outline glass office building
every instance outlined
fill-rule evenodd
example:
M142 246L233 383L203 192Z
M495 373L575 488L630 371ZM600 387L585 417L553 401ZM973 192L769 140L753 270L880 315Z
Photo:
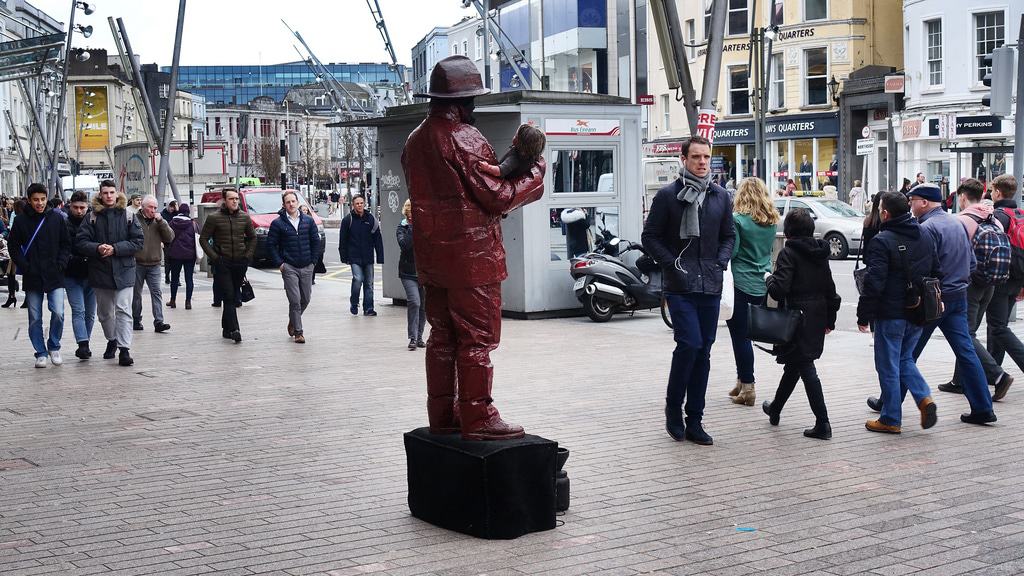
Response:
M279 102L283 100L288 90L296 86L306 85L315 82L316 76L303 61L289 63L269 65L217 66L180 66L179 71L179 88L205 97L208 104L246 104L256 97L268 96ZM394 85L401 84L405 75L405 65L399 65L397 70L392 70L391 65L382 63L369 63L349 64L342 63L325 65L338 81L375 85ZM170 72L170 66L161 68L166 72Z

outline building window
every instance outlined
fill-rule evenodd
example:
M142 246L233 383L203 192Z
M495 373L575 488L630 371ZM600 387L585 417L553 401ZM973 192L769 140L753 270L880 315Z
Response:
M478 35L475 38L475 59L478 60L482 59L482 37Z
M695 59L697 55L696 53L697 49L695 45L696 41L695 20L690 19L685 22L687 44L690 45L687 47L688 57L691 60Z
M468 57L469 52L468 51L468 41L463 39L461 49L462 49L462 53L463 55Z
M166 126L167 114L167 110L165 109L161 109L160 112L159 118L159 122L161 129L161 130Z
M728 5L728 35L743 35L748 33L747 0L729 0Z
M708 40L710 31L711 21L711 9L710 4L704 15L704 27L703 25L704 40Z
M984 66L982 59L1004 44L1005 31L1004 22L1004 12L993 12L978 13L974 15L975 27L977 70L977 82L981 82L992 68Z
M670 100L669 95L661 95L661 104L663 115L663 121L662 132L669 132L671 128L670 121L671 121L670 110Z
M750 113L750 102L748 92L748 70L746 66L733 66L728 68L729 96L729 114L734 115L744 115Z
M942 21L937 19L931 21L925 22L926 44L926 52L928 76L928 86L939 86L943 84L942 63Z
M169 84L160 84L158 88L158 95L160 99L165 99L169 97Z
M827 76L828 70L827 49L823 48L805 49L804 54L805 78L805 101L807 105L821 105L828 104L828 81Z
M214 128L214 135L218 137L221 135L221 126L220 117L215 117Z
M804 20L806 21L827 19L828 15L827 8L828 0L803 0L804 4Z
M780 26L784 24L784 0L773 0L772 23Z
M453 43L451 47L451 54L454 55L458 55L459 53L458 49L458 45L457 43Z
M771 79L771 103L770 108L775 109L780 109L785 107L785 76L783 54L781 53L772 54L770 67Z

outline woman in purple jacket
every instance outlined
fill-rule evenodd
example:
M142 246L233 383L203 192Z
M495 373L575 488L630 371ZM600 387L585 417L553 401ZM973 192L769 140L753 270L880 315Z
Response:
M197 252L196 245L196 235L199 231L198 226L190 216L190 206L184 203L178 207L177 214L169 222L170 226L174 233L174 238L167 249L168 262L171 278L171 297L167 304L168 308L175 308L177 291L180 285L180 276L183 269L185 273L186 299L184 309L188 310L192 308L191 302L193 291L193 278Z

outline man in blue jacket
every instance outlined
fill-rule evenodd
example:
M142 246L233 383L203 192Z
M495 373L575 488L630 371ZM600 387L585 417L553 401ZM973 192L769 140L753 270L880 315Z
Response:
M340 259L343 263L350 264L353 275L350 302L350 312L354 315L358 315L360 286L363 292L363 310L365 316L376 316L373 301L373 290L374 258L376 254L376 262L383 262L383 244L378 222L365 208L365 199L361 196L355 196L352 201L352 212L343 219L340 225L339 244Z
M267 247L272 263L280 269L289 303L289 313L288 334L293 337L295 343L305 343L302 321L302 314L310 302L315 263L319 256L320 241L316 223L311 217L301 213L296 192L288 191L282 195L283 206L278 218L273 221L270 227L267 240Z
M653 201L642 235L642 244L664 270L665 296L673 322L676 347L673 353L666 399L666 430L677 441L686 439L702 445L713 445L712 437L705 432L701 424L710 367L710 352L716 336L724 273L732 254L735 236L730 197L724 189L711 183L710 165L711 145L707 139L694 135L683 145L680 178L658 191ZM682 416L684 398L686 419Z

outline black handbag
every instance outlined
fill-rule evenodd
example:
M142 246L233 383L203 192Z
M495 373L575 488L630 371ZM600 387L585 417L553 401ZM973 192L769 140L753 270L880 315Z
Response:
M249 302L255 298L254 290L253 289L247 278L243 278L240 288L240 298L242 302Z
M791 310L783 308L772 308L764 305L748 304L748 336L751 341L775 345L785 345L792 342L803 319L803 312L799 310Z
M853 271L853 275L857 291L859 295L863 295L865 281L867 273L867 266L861 267L861 253L863 253L865 244L862 243L861 248L858 252L855 262L855 266Z

